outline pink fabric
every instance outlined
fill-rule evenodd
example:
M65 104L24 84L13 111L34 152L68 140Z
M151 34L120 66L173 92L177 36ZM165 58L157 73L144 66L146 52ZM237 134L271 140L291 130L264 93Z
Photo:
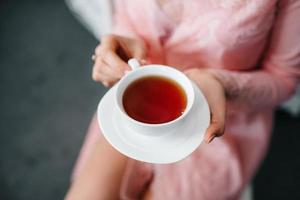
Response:
M148 58L151 62L170 65L182 70L193 68L209 68L224 85L228 98L228 110L225 133L223 137L215 139L211 144L203 144L187 158L174 164L162 165L153 165L137 162L128 166L121 192L122 199L137 199L151 179L150 191L152 191L153 199L171 200L182 199L199 199L212 200L237 199L243 187L250 180L266 152L268 146L272 124L273 109L292 95L299 80L300 74L300 47L299 43L300 29L300 0L284 0L280 1L272 0L187 0L183 1L177 0L161 1L149 0L145 1L135 0L116 0L116 21L115 33L142 39L146 42L149 50ZM136 176L134 171L142 171L144 176Z

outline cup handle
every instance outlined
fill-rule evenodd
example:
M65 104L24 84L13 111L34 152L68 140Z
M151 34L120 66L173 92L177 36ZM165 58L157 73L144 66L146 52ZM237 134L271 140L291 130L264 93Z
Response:
M134 70L140 67L141 65L137 59L133 58L132 57L129 61L128 59L128 65L132 68L130 69Z

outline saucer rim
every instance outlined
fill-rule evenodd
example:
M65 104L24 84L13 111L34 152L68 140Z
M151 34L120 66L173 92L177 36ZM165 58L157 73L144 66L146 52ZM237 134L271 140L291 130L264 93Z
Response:
M115 126L115 123L113 118L116 111L116 105L114 105L113 101L109 101L108 97L109 98L113 98L116 91L116 84L103 96L98 105L97 112L97 120L103 136L109 143L114 148L121 153L131 158L144 162L159 164L164 164L173 163L181 160L187 157L197 149L201 144L204 138L205 131L200 133L192 133L183 140L185 141L179 144L185 146L180 146L180 150L174 151L174 149L168 149L168 156L159 156L154 159L153 156L156 152L153 150L152 155L147 157L146 154L143 156L138 156L139 152L132 152L132 147L123 140L119 133L117 129L122 127L119 122L118 127L110 128L110 130L104 131L107 129L103 127L103 121L101 117L104 110L101 109L103 103L110 103L112 107L111 109L113 114L105 120L109 120L112 125ZM195 90L195 101L194 103L196 108L190 111L195 112L198 110L202 109L207 113L202 115L207 115L207 123L201 127L203 130L206 130L210 122L209 116L210 110L207 101L202 93L198 87L192 81L192 84ZM187 123L191 120L187 120L185 125L181 127L176 132L180 131L193 122ZM111 137L111 134L117 134L118 141L115 140L114 137ZM203 108L199 105L195 103L200 102L202 97L202 103ZM192 147L187 148L188 144L192 145ZM194 129L196 130L198 128L195 124ZM192 139L194 138L199 140L193 141ZM176 153L177 152L179 156L174 156ZM114 131L114 133L107 133L112 132L112 128ZM199 114L198 117L199 119L201 115ZM146 137L151 137L150 135ZM168 157L173 157L168 159ZM171 153L173 156L170 156Z

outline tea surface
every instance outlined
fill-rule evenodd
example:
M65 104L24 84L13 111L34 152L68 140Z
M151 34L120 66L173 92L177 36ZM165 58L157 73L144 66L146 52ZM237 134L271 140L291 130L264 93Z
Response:
M132 118L138 121L146 123L153 124L165 123L173 120L179 117L184 111L186 107L186 96L184 91L180 85L174 81L170 79L164 77L158 76L147 76L134 81L127 87L123 95L123 106L126 113Z

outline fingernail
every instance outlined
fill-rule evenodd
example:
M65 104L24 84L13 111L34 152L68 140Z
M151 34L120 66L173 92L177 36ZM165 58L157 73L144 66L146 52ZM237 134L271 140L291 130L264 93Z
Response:
M103 84L106 88L107 87L109 86L108 82L103 82Z
M139 61L141 62L140 63L143 65L147 64L147 61L144 59L143 59Z
M132 71L127 70L123 73L126 75Z
M207 140L206 141L207 145L208 144L212 142L212 141L215 137L215 135L213 135Z

